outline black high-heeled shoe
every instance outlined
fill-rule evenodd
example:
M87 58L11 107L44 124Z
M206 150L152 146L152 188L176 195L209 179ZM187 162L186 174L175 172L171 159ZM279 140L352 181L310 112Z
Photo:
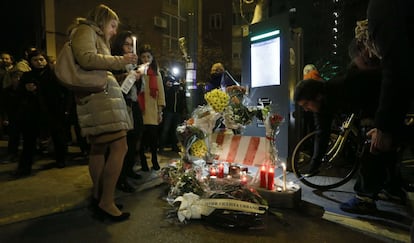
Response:
M129 219L130 215L130 213L128 212L122 212L121 215L115 216L110 214L98 206L97 208L97 212L98 216L101 221L106 221L104 220L108 219L113 222L121 222Z
M99 208L99 200L93 197L91 199L90 207L93 209ZM123 209L123 205L118 203L115 204L117 208L121 210Z

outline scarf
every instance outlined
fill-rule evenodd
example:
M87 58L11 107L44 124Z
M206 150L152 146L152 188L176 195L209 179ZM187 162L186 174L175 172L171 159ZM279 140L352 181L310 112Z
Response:
M150 96L156 99L158 95L158 91L157 76L153 69L152 69L149 67L147 71L147 75L149 76L149 82ZM138 94L138 101L142 112L143 111L144 113L145 109L145 96L144 92L145 88L145 83L143 78L142 77L143 80L140 91Z

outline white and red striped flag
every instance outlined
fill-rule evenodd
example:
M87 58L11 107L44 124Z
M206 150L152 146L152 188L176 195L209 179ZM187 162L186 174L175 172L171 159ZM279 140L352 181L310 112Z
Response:
M266 158L266 144L267 142L265 137L246 136L238 135L228 134L223 131L212 133L212 142L216 142L219 147L220 152L219 155L218 160L223 161L234 163L243 164L249 166L261 166L264 162Z

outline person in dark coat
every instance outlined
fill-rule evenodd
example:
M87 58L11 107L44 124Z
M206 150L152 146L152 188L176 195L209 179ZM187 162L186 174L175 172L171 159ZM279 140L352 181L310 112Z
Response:
M10 72L11 84L3 90L1 97L1 110L2 124L6 131L8 136L7 157L4 161L12 162L16 162L18 158L18 153L21 136L21 132L19 127L18 118L18 108L20 104L21 98L20 93L18 89L21 77L23 72L15 70Z
M309 169L308 176L318 173L319 165L328 145L329 137L332 123L336 115L343 114L348 114L352 112L357 113L361 119L369 117L373 119L375 109L377 105L378 99L377 91L379 91L380 79L380 74L378 70L366 71L359 71L356 67L352 66L345 75L326 81L310 79L301 81L296 86L294 99L297 104L302 107L306 111L313 111L315 127L319 131L315 145L315 152L312 159L311 166Z
M371 127L374 123L375 111L378 105L381 75L379 68L375 68L362 70L352 65L344 75L328 81L322 81L309 79L299 82L296 88L294 98L298 105L309 111L313 112L317 133L314 145L314 153L311 160L309 170L306 176L312 176L318 174L322 159L326 152L328 145L332 122L337 115L355 113L358 118L357 123L362 120L369 121ZM397 155L395 150L376 154L366 152L361 159L362 161L354 188L358 198L362 198L367 199L354 208L353 212L366 213L371 213L376 211L376 206L375 201L382 190L396 192L400 192L401 182L400 175L396 171ZM342 210L347 211L346 205L341 205Z
M172 151L179 152L179 149L177 145L178 142L176 133L176 129L179 124L183 122L186 114L186 100L185 91L183 85L174 77L170 75L166 75L166 77L164 77L165 83L164 87L165 93L166 106L163 110L163 117L160 144L160 152L168 145L172 146L171 147Z
M65 163L67 151L66 140L64 136L65 122L67 111L66 111L68 99L67 95L67 91L59 82L54 72L50 66L46 55L38 49L28 54L31 70L23 74L19 88L22 99L20 105L18 118L23 137L23 150L19 162L17 170L14 175L18 177L30 175L36 149L36 141L39 136L41 131L49 131L53 142L57 168L61 168L65 167Z
M228 86L235 85L234 81L227 75L223 64L218 62L219 63L214 63L211 68L210 75L210 76L207 81L205 88L205 92L208 92L214 89L219 88L225 88Z
M414 22L411 11L414 6L414 2L410 0L370 0L367 11L368 31L368 36L364 42L372 53L380 58L381 62L382 72L380 100L376 113L375 122L375 128L370 133L372 140L371 150L386 151L399 143L403 137L407 138L406 133L403 128L405 117L407 112L412 111L412 104L414 101L414 84L410 70L413 66L414 46L414 40L411 33L414 31Z
M414 6L414 1L408 0L370 0L367 11L367 19L362 21L358 21L355 36L358 41L363 44L370 57L378 57L381 66L380 89L378 92L379 100L375 115L375 121L374 128L370 130L367 134L371 139L370 151L381 156L385 153L391 153L399 148L402 151L409 146L413 147L414 133L413 128L405 125L406 114L413 111L414 95L414 84L410 70L413 66L414 46L414 40L411 33L414 31L414 22L411 12ZM361 181L361 183L355 185L356 196L347 202L341 204L340 208L345 211L353 213L364 213L365 209L372 206L372 201L376 199L369 194L373 191L364 191L358 190L365 181ZM371 174L366 173L367 176L371 175L371 178L366 177L363 179L372 180L381 176Z

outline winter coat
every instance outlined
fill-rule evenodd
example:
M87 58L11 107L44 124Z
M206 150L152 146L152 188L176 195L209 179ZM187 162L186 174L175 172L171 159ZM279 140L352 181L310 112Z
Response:
M375 110L378 105L381 75L380 70L369 70L361 71L351 66L344 75L339 76L325 82L325 93L324 93L321 105L320 112L314 114L314 119L316 130L319 132L314 143L315 148L312 160L321 160L327 148L331 131L331 126L334 119L342 114L348 115L354 113L361 119L365 118L372 119L375 114Z
M132 120L127 110L125 102L119 85L112 73L107 71L107 87L105 91L98 93L93 93L78 99L77 106L77 112L83 136L93 135L93 136L111 132L116 132L122 130L128 130L132 129ZM81 20L72 36L72 49L75 57L80 66L89 70L118 70L124 68L126 64L121 56L112 56L107 42L101 29L94 24L83 20Z
M165 87L165 91L164 89L165 94L166 106L164 110L164 112L169 112L178 113L182 115L185 115L186 109L186 100L185 91L182 85L173 85L169 88L166 84Z
M158 96L157 98L153 98L150 94L149 80L149 76L147 75L143 75L142 77L144 80L145 85L144 88L145 110L143 113L143 119L144 125L159 125L158 116L158 112L162 112L163 106L164 108L166 104L165 100L165 96L163 83L160 72L157 75ZM158 108L161 107L161 109Z
M414 107L414 84L411 71L413 67L414 45L414 39L412 34L414 30L414 19L412 16L412 10L414 7L414 1L410 0L371 0L368 5L367 12L369 34L381 56L382 77L381 84L381 93L375 119L376 127L387 133L393 134L393 136L414 137L413 134L407 134L403 126L405 119L406 113L413 112Z

